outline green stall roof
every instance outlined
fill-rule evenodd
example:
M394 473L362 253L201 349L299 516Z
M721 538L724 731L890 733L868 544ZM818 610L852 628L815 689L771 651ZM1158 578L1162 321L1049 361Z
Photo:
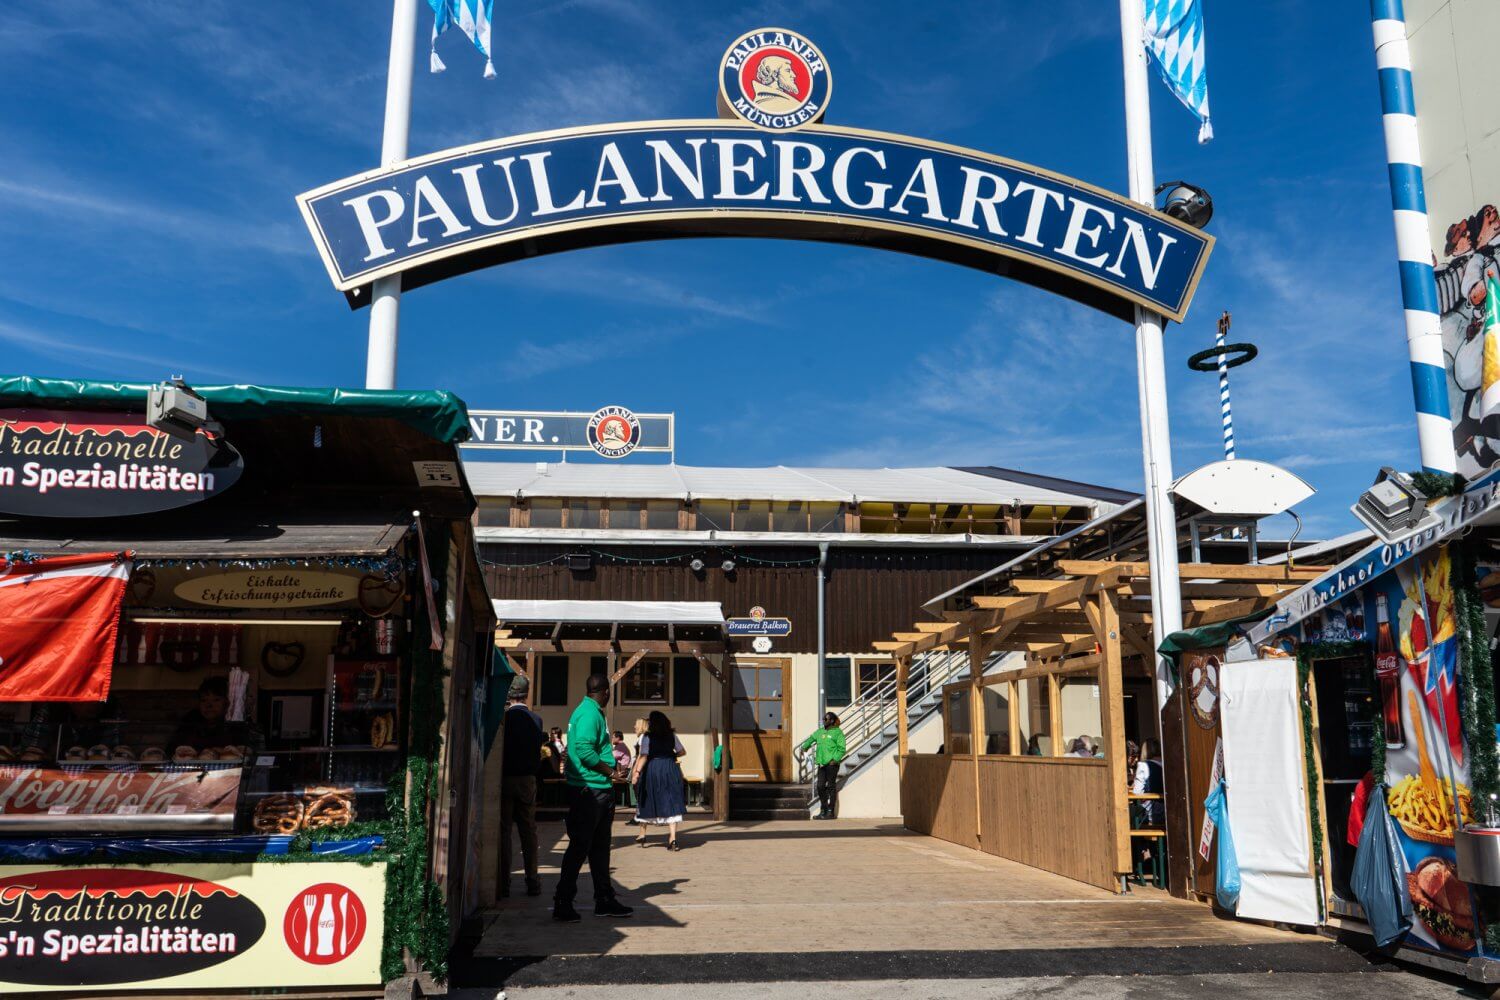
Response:
M1174 632L1166 637L1157 650L1176 661L1182 652L1226 646L1233 639L1240 637L1244 628L1266 617L1277 609L1273 607L1249 615L1218 623Z
M419 391L236 385L192 386L192 390L207 399L212 417L222 420L247 420L279 415L337 415L393 418L445 444L455 444L471 437L466 406L456 394L441 390ZM0 406L70 409L141 409L146 405L150 383L103 382L23 376L0 376Z

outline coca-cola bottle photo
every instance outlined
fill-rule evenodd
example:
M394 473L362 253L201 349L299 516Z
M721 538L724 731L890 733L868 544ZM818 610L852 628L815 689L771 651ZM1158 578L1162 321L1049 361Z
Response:
M1401 656L1397 653L1395 640L1389 618L1387 598L1383 592L1376 597L1377 615L1377 626L1375 668L1380 691L1386 748L1399 749L1405 746L1403 725L1401 715L1400 682Z

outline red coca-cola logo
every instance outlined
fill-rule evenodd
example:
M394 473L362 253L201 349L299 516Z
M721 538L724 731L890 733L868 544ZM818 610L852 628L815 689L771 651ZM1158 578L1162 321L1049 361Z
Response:
M326 882L313 885L295 896L287 908L283 922L283 930L287 945L296 956L311 964L330 965L345 959L357 949L363 937L367 924L365 909L357 894L343 885Z

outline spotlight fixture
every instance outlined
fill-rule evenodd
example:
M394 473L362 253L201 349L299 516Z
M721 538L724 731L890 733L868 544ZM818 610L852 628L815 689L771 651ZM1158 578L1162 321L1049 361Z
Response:
M190 388L181 376L175 376L167 382L149 387L147 406L147 425L177 437L192 440L196 437L197 431L209 422L209 412L205 399Z
M704 561L700 558L693 558L688 565L690 570L695 573L700 573L704 571L705 567Z
M726 559L721 563L721 568L725 574L734 572L736 568L736 564L734 560L730 559Z
M1171 217L1195 228L1203 229L1207 225L1213 215L1213 205L1211 197L1205 190L1181 180L1159 184L1155 191L1158 210Z
M567 565L569 570L573 572L590 572L593 568L593 556L589 553L576 553L567 555Z
M1436 517L1428 512L1428 498L1417 489L1411 477L1388 467L1382 467L1375 483L1363 493L1351 510L1360 521L1386 543L1393 542L1436 522Z

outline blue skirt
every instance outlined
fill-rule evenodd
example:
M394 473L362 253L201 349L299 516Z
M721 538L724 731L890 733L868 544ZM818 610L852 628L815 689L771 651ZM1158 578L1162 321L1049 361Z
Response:
M652 823L680 822L686 810L684 781L680 766L673 758L649 758L643 770L638 790L637 818L639 822Z

